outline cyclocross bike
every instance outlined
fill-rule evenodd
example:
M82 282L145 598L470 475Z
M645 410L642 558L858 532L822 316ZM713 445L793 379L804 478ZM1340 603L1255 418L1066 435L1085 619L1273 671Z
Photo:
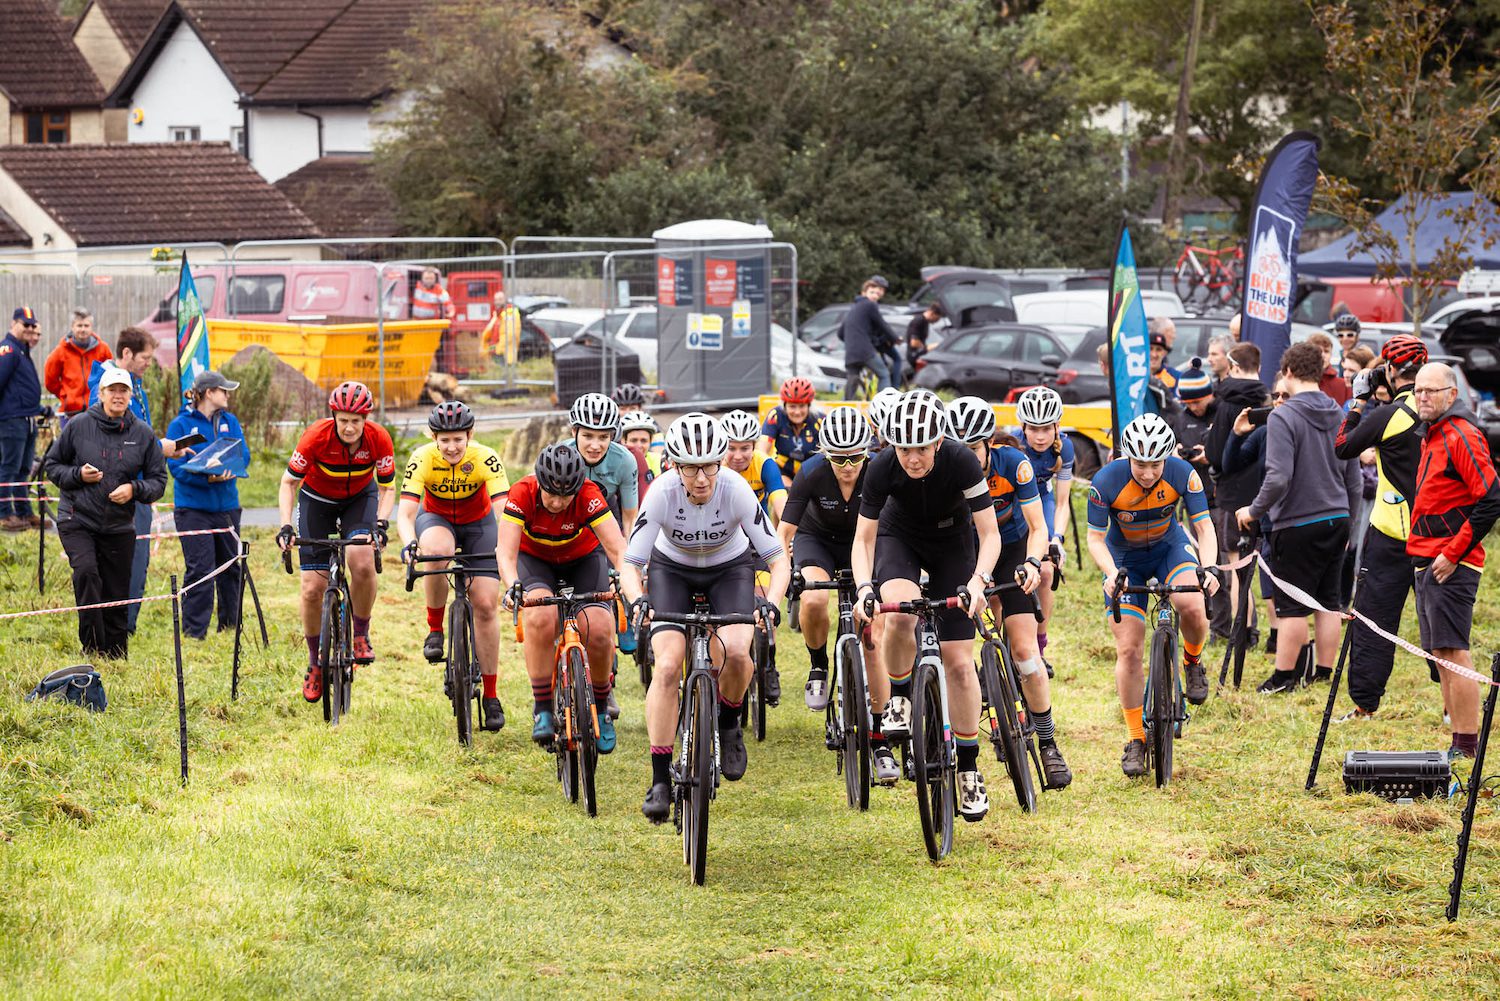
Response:
M836 753L836 771L843 775L847 802L850 807L861 811L868 810L872 764L870 738L872 729L865 668L865 645L869 630L857 629L854 616L857 589L852 570L841 570L829 581L806 581L799 572L793 574L791 593L800 596L803 591L838 591L838 623L834 647L833 669L828 680L830 688L825 714L825 746Z
M467 560L479 560L488 558L481 554L457 553L451 556L413 554L407 566L405 586L408 592L412 591L417 579L435 575L447 575L451 578L453 596L449 606L446 636L448 646L444 674L444 694L451 702L460 744L468 748L473 742L473 722L476 712L482 712L481 672L474 644L474 616L468 589L470 573L466 565ZM429 570L417 570L418 563L448 562L445 568Z
M295 537L282 554L284 568L288 574L293 574L292 547L301 545L329 551L330 561L320 617L320 638L318 660L323 676L322 705L325 721L335 726L349 710L355 663L353 655L351 625L352 605L347 579L345 552L349 547L366 546L373 548L377 574L382 570L381 551L371 536L352 539L316 539Z
M764 694L767 674L775 665L775 629L768 626L757 625L752 642L752 660L754 667L749 688L743 703L742 723L752 728L756 741L764 741L766 736L767 710L771 703Z
M1190 585L1166 585L1155 583L1139 586L1115 586L1110 597L1111 610L1115 623L1121 620L1119 597L1128 594L1149 595L1155 600L1146 621L1155 623L1150 641L1143 705L1143 723L1147 753L1147 768L1154 771L1156 787L1166 786L1172 777L1174 740L1181 736L1183 725L1190 719L1182 685L1178 644L1178 615L1170 600L1170 595L1202 592L1205 571L1198 569L1198 583Z
M744 613L711 614L705 595L693 595L694 611L687 613L651 612L654 621L685 626L687 633L687 649L680 681L677 738L679 750L672 768L673 798L673 822L683 838L683 854L694 884L704 884L708 843L709 806L716 794L720 773L720 752L717 721L718 689L710 653L710 638L714 628L726 625L757 623L757 615Z
M560 582L552 595L526 599L518 602L515 609L517 643L524 639L519 617L521 607L558 607L560 628L556 644L553 685L557 731L552 741L559 781L568 802L578 802L581 795L589 817L598 815L595 776L599 753L597 748L598 716L577 616L580 608L587 604L606 603L613 609L618 596L615 590L576 594L571 587Z
M998 760L1004 765L1011 780L1019 806L1029 814L1037 810L1037 788L1048 789L1035 737L1035 728L1021 688L1019 673L1001 622L996 624L992 611L987 607L979 619L978 627L984 640L977 665L982 700L981 724L988 727L990 739ZM987 588L985 594L989 598L1020 587L1015 582L1003 582ZM1034 616L1039 623L1043 617L1035 594L1031 596ZM1039 781L1034 783L1031 776L1034 768Z
M1185 244L1170 272L1173 290L1185 304L1199 296L1209 306L1232 305L1239 300L1243 292L1244 264L1244 251L1238 242L1231 242L1215 248L1193 244L1190 239ZM1163 269L1161 285L1165 283L1167 269Z

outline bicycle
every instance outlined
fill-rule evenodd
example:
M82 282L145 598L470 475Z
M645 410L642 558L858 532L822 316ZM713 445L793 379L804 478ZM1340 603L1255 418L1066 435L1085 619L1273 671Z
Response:
M407 564L405 587L411 593L418 578L436 575L451 575L454 594L449 606L446 637L448 646L445 662L444 691L452 705L459 743L466 748L472 745L474 713L482 710L481 670L474 648L474 616L468 589L470 572L465 561L492 558L479 554L456 553L451 556L413 554ZM417 570L418 564L447 561L448 566L434 570Z
M838 591L838 624L834 642L833 669L828 680L830 688L825 714L825 746L836 753L836 772L843 775L847 802L852 809L868 810L872 767L871 735L872 729L864 657L868 631L856 629L854 615L857 587L852 570L840 570L829 581L806 581L799 572L794 572L790 593L799 596L804 591Z
M749 688L743 703L742 724L751 727L758 742L763 742L766 736L767 710L772 703L765 697L767 673L775 667L775 630L766 626L757 625L752 642L752 660L754 667Z
M295 545L326 549L330 555L327 584L322 601L318 663L323 676L322 705L325 722L337 727L342 716L349 711L351 690L355 671L351 629L352 601L348 585L344 552L355 545L373 548L376 572L382 571L381 551L372 537L351 539L317 539L294 537L281 554L286 574L293 574L292 549Z
M717 721L718 687L709 648L710 631L719 626L757 623L757 615L744 613L714 614L709 612L706 595L693 595L694 611L687 613L651 612L652 620L687 627L687 648L679 685L679 710L676 737L680 749L672 768L673 800L673 823L683 838L684 861L696 886L704 884L707 858L709 808L718 788L720 772L720 751Z
M906 771L916 787L919 817L928 858L936 862L951 853L957 798L957 750L949 713L946 675L943 668L934 618L942 610L965 607L969 600L961 594L944 599L919 598L907 601L877 603L876 610L884 614L896 613L916 616L917 649L912 677L910 735L903 745Z
M1168 785L1172 776L1174 739L1181 736L1183 726L1190 718L1182 684L1178 648L1178 616L1169 596L1203 591L1204 572L1200 567L1197 583L1192 585L1116 585L1110 596L1111 613L1115 622L1121 622L1119 596L1130 594L1150 595L1155 601L1147 620L1156 622L1151 638L1143 705L1143 725L1146 737L1147 769L1155 771L1155 785L1159 788Z
M598 815L595 776L599 754L596 743L599 730L598 715L577 617L581 606L602 602L613 605L618 596L614 589L576 594L571 587L559 581L554 594L520 600L514 609L517 643L524 639L519 617L522 607L558 607L561 628L556 642L553 684L557 730L552 741L558 779L569 802L578 802L581 794L587 814L591 817Z
M1184 303L1191 301L1202 291L1207 305L1233 305L1243 294L1244 252L1238 242L1216 248L1195 245L1189 240L1185 244L1170 272L1173 289ZM1160 284L1165 284L1168 269L1163 268L1160 275Z
M977 665L981 694L981 722L988 725L992 746L1011 779L1019 806L1028 814L1037 811L1036 787L1049 790L1035 737L1035 728L1021 688L1020 678L1002 622L997 623L991 610L987 607L977 625L984 640ZM986 598L1019 588L1015 582L1004 582L985 588ZM1039 623L1043 618L1039 602L1034 593L1031 597L1034 616ZM1036 771L1040 783L1033 784L1031 768Z

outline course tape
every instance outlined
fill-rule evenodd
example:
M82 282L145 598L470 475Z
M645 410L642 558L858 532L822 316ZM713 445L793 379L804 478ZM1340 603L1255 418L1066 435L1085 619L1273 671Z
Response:
M14 482L0 482L0 488L27 487L31 487L35 486L39 487L51 485L48 481L16 481Z
M227 533L234 535L235 531L231 526L211 529L199 530L154 532L135 536L136 541L152 540Z

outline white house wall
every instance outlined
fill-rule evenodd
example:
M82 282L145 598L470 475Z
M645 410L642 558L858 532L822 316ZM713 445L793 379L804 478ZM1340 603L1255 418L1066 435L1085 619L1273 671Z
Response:
M128 125L128 139L133 142L167 142L173 139L172 128L198 126L203 141L231 141L231 129L242 126L243 118L235 89L198 36L185 22L178 26L138 83L132 99L132 108L142 110L142 123Z
M370 115L368 107L327 106L306 106L299 111L291 108L274 107L252 108L250 130L251 162L266 180L272 183L319 158L318 119L322 121L322 151L324 155L340 153L365 153L371 150Z

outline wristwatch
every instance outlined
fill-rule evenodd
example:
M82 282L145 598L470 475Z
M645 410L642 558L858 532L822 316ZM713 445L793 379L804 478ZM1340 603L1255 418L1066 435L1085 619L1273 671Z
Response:
M994 578L992 574L983 572L976 572L975 576L977 576L985 585L987 587L993 586L994 582Z
M1042 567L1041 561L1035 556L1028 556L1024 562L1031 565L1038 571L1040 571Z

